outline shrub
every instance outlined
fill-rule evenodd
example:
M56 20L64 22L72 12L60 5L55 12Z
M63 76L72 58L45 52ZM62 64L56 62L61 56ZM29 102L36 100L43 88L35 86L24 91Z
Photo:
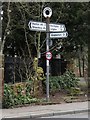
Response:
M4 91L3 102L2 106L3 104L3 108L15 107L17 105L23 105L33 103L38 102L38 99L37 98L33 98L30 92L31 92L31 86L29 82L26 82L22 83L17 83L12 85L6 84L4 84Z
M69 91L73 86L74 88L78 86L78 81L80 80L76 78L74 73L72 71L68 70L62 75L60 76L51 76L49 80L50 80L50 91L52 92L58 90L62 90L63 89L67 91Z
M71 87L68 92L70 92L68 93L72 96L79 95L81 91L80 88L72 87Z
M56 92L56 91L61 89L61 84L59 83L60 79L60 76L53 76L55 77L51 76L49 79L50 88L50 92Z
M11 87L9 86L11 85L4 84L4 94L2 104L3 107L7 108L13 106L14 106L14 96L15 96L13 91Z
M75 72L69 71L71 70L66 70L66 71L62 77L64 82L63 86L65 90L66 89L70 89L72 87L77 87L78 85L78 83L79 79L77 78L76 77L74 73Z
M37 67L37 79L40 80L44 80L45 79L44 74L43 68L41 67Z

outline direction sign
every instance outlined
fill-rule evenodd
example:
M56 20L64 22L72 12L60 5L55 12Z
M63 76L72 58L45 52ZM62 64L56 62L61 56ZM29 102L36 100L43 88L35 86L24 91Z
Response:
M28 25L29 25L29 29L33 31L37 31L46 32L46 23L42 22L38 22L30 21ZM66 29L64 24L49 24L50 30L50 32L56 32L65 31Z
M66 31L65 25L63 24L49 24L50 26L50 32L55 32Z
M49 60L52 58L52 53L51 52L47 52L46 55L46 59Z
M68 36L68 32L63 32L59 33L50 33L50 38L66 38Z
M46 23L41 22L37 22L31 21L29 23L29 29L33 31L43 31L41 32L46 31Z

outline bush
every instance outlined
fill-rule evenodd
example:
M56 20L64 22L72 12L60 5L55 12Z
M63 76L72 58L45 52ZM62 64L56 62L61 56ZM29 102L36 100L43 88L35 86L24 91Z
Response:
M80 89L81 88L71 87L68 92L69 92L70 95L73 96L79 95L81 91Z
M43 68L41 67L37 67L37 79L42 81L43 80L45 79L44 74Z
M64 84L63 85L64 89L70 89L72 87L77 87L78 85L78 83L79 79L77 78L76 77L74 73L72 71L68 70L64 73L64 75L60 77L63 78Z
M4 94L2 104L3 107L6 108L13 106L14 106L14 97L15 95L12 89L9 85L5 84L4 85Z
M3 103L2 104L3 108L7 108L14 107L17 105L23 105L33 103L38 102L38 99L37 98L33 98L31 94L31 86L29 82L25 82L27 83L17 83L12 85L6 84L4 84L4 90Z
M60 79L60 76L51 76L49 79L50 88L50 92L56 92L56 91L61 89L61 84L59 83Z
M51 76L49 80L50 80L50 91L53 92L54 91L55 92L57 90L63 90L63 89L67 91L71 90L72 87L77 87L78 85L78 81L80 80L76 78L74 73L72 71L68 70L62 75L60 76Z

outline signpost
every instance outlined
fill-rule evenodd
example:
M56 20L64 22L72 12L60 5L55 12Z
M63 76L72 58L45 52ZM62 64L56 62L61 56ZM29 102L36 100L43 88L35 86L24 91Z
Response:
M49 100L49 61L52 57L52 54L49 50L49 43L51 42L49 42L52 37L52 39L61 38L66 38L68 36L68 32L66 32L66 28L64 24L50 24L50 18L52 14L52 9L48 7L45 7L43 11L43 14L46 19L46 23L42 22L40 22L30 21L28 25L30 30L35 31L47 32L46 33L46 76L47 74L46 79L46 93L47 103Z
M47 32L46 31L46 23L42 22L40 22L30 21L28 25L30 30L35 31ZM61 31L61 32L66 30L65 25L63 24L49 24L50 33L51 32L56 32Z
M49 53L49 46L50 32L49 34L50 30L50 25L49 27L50 18L52 14L52 9L48 7L46 7L45 9L44 7L43 14L46 19L46 51L48 54L46 55L49 55L50 51ZM46 62L46 74L47 72L46 76L47 74L46 81L46 94L47 102L49 102L49 59L47 59Z

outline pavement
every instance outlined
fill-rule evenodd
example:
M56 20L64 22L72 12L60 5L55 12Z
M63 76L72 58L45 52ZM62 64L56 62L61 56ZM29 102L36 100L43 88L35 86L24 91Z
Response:
M66 103L61 104L49 105L39 105L24 107L15 108L11 109L2 109L2 118L36 118L43 117L60 115L71 114L84 112L88 112L88 110L90 110L88 107L90 106L88 106L89 102L87 100L86 102L82 102Z

